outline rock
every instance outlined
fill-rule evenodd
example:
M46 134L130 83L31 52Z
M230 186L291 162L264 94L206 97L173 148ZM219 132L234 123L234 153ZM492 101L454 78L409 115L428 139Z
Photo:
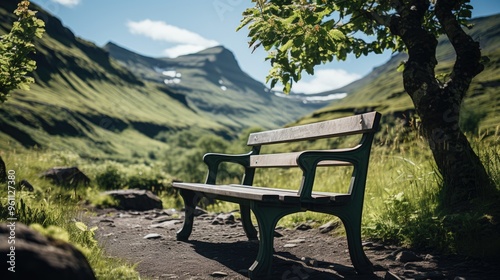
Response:
M296 239L288 241L290 243L304 243L305 241L305 239L299 238L301 239Z
M302 257L301 260L306 264L309 266L315 267L319 267L319 262L315 259L307 257Z
M401 280L401 278L389 271L387 271L384 277L384 280Z
M155 233L150 233L143 237L145 239L157 239L163 237L159 234Z
M213 277L224 277L228 276L228 274L224 272L220 271L214 271L216 272L212 272L210 275Z
M104 192L105 195L109 195L114 198L118 200L119 204L117 207L118 209L127 210L133 210L142 211L154 209L158 208L162 208L162 202L160 198L151 192L147 190L130 189L128 190L116 190L108 191Z
M167 221L178 220L177 218L174 218L170 216L160 216L160 217L152 219L152 222L153 224L158 223L162 223Z
M0 271L0 279L48 279L61 280L68 279L79 280L96 279L94 274L87 260L83 254L72 245L63 241L47 237L21 223L9 224L0 224L0 254L7 257L7 265ZM8 270L9 267L13 267L15 273ZM8 243L9 240L15 240L15 243Z
M312 228L311 225L303 223L299 225L296 228L296 230L307 231L305 230L310 230Z
M23 189L27 191L32 192L34 191L34 187L26 180L24 179L20 181L19 186L20 186L22 190Z
M279 232L275 230L274 233L274 237L278 237L279 238L280 237L284 237L282 236L284 235Z
M285 248L291 248L296 247L299 245L291 243L288 243L283 246Z
M426 254L426 257L425 255L424 260L429 261L431 261L435 259L435 257L434 256L430 254Z
M176 220L173 220L169 221L164 221L166 222L152 224L150 227L153 228L172 228L176 225L180 223L182 223L182 221Z
M217 215L213 221L212 222L213 225L224 224L234 224L235 222L235 218L233 214L232 213L228 213L228 214L223 213L218 215Z
M331 221L323 225L318 228L321 234L322 233L327 233L333 230L338 227L339 227L339 222L337 221Z
M79 185L87 185L90 183L90 179L82 172L76 167L54 167L49 169L40 175L40 177L52 180L53 184L64 186L76 187Z
M417 255L413 252L407 250L403 250L396 255L396 260L404 263L418 261L422 260L422 258Z

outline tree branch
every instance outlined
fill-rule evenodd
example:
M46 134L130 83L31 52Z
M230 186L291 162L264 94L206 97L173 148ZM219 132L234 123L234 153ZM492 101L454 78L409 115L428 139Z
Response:
M401 37L408 51L409 58L405 65L405 69L403 73L404 86L406 91L412 98L416 107L427 106L420 102L426 103L429 102L426 97L427 92L435 92L439 86L435 78L435 67L437 63L435 56L437 44L437 40L434 35L427 31L422 25L426 13L429 7L429 2L426 0L413 0L401 7L397 15L392 16L390 28L393 34Z
M469 35L465 33L456 17L453 13L454 6L456 5L455 1L442 0L438 0L435 6L436 16L455 51L457 56L449 81L445 86L449 90L453 92L464 92L460 99L463 99L466 91L475 76L484 70L484 66L481 62L481 53L479 43L473 40Z

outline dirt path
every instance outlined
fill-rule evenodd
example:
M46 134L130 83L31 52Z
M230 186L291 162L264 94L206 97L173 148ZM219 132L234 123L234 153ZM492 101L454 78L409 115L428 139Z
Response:
M138 264L137 268L142 277L150 279L247 279L246 272L256 258L259 244L247 240L240 222L230 214L219 215L211 214L204 214L196 218L193 232L189 242L176 241L175 233L182 225L183 213L172 210L156 210L141 212L109 210L98 210L96 215L90 218L90 223L99 227L97 238L109 254ZM461 258L456 256L440 256L423 253L417 254L401 248L369 242L365 242L365 252L374 265L376 270L373 276L359 276L355 274L349 256L345 237L332 236L317 229L309 229L306 224L299 229L277 229L277 234L281 236L275 238L275 253L273 263L273 279L459 279L500 279L500 265Z

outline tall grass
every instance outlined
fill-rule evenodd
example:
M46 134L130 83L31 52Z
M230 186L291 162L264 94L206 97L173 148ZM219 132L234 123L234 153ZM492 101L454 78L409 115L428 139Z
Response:
M139 277L133 266L115 258L109 258L95 240L94 234L100 229L87 228L85 211L82 202L92 202L96 204L114 204L109 199L100 195L103 190L118 188L140 188L152 190L162 198L164 208L179 208L183 206L171 186L171 182L182 174L167 174L173 170L169 165L188 160L199 163L188 176L200 177L204 175L193 174L194 170L206 169L201 160L201 150L205 151L214 144L220 145L222 140L204 137L202 141L193 141L186 150L196 151L200 158L195 160L190 153L185 155L177 153L174 162L171 156L159 157L158 161L131 164L109 161L97 162L82 158L71 152L52 152L33 150L20 152L10 151L1 154L9 169L15 170L17 180L28 179L35 189L32 193L19 188L16 198L19 220L49 235L55 235L67 240L79 248L86 256L99 279L135 279ZM438 208L441 179L436 171L429 149L417 134L396 128L387 126L380 133L372 149L365 196L362 226L363 237L423 249L429 249L450 253L465 253L476 256L494 255L500 247L500 239L491 231L492 217L481 213L468 213L457 215L443 215ZM500 180L500 134L498 128L495 132L470 138L473 146L480 156L489 174L498 187ZM75 193L38 177L40 173L54 166L77 166L92 179L91 186L78 188ZM315 191L338 192L347 192L352 170L350 167L323 167L317 169ZM257 171L255 185L298 190L302 175L299 169L266 169ZM318 226L336 218L329 215L307 212L287 216L280 221L280 225L290 227L308 221ZM296 147L275 147L271 149L278 151L283 148L300 150L311 144L314 149L343 143L323 139L316 143L302 143ZM236 210L238 205L218 201L207 209L214 212ZM242 138L223 146L231 153L246 152ZM234 174L242 169L224 168L222 183L235 182L240 178ZM6 207L1 207L0 220L7 218ZM6 205L7 194L0 196L2 206ZM353 142L349 140L342 144Z
M372 149L366 188L362 224L363 237L419 249L431 250L446 253L460 253L478 257L498 257L500 248L500 232L495 224L494 217L479 211L452 215L439 212L439 193L443 180L437 171L429 149L417 133L387 126L381 132ZM499 187L500 179L500 138L498 132L476 136L470 134L471 143L479 155L492 179ZM319 191L346 193L352 170L346 167L331 167L329 168L318 168L314 190ZM300 170L271 169L257 172L255 185L279 188L298 189L301 176ZM310 212L287 215L279 223L284 226L294 226L305 221L314 221L318 226L336 217ZM235 209L236 205L220 203L211 207L211 211Z
M57 186L46 180L39 178L40 173L52 167L66 165L72 166L82 164L82 160L77 155L70 153L48 152L42 152L34 150L29 153L20 153L13 151L1 154L9 170L15 170L16 180L27 179L34 187L34 191L30 192L17 185L16 194L16 216L19 222L26 224L42 233L71 243L84 254L98 279L136 279L140 278L134 266L119 259L107 256L104 251L98 244L94 236L96 228L88 228L86 224L88 217L80 205L82 197L75 197L73 190ZM5 188L0 198L0 222L5 222L9 216L7 208L7 194ZM80 196L86 191L78 190Z

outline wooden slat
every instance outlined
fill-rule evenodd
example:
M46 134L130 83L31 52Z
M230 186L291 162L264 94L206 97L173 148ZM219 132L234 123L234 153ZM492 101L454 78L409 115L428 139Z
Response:
M297 161L297 157L303 152L296 152L292 153L267 154L260 155L256 155L250 156L250 167L261 167L261 168L265 167L269 168L274 167L291 167L298 166ZM328 161L322 161L317 165L322 166L348 166L352 164L348 162L330 160Z
M213 185L197 183L173 183L173 187L185 189L200 192L207 194L226 196L260 201L279 201L279 194L269 192L259 191L254 188L243 188L233 187L229 185Z
M261 201L281 201L285 203L300 203L300 196L297 190L280 189L252 186L239 185L235 184L227 185L213 185L197 183L184 183L174 182L172 187L186 189L202 193L246 199ZM322 192L313 192L312 197L315 203L328 203L329 201L342 202L349 198L349 194L342 194Z
M300 195L297 190L281 189L270 188L255 186L250 186L231 184L230 186L242 187L249 188L257 188L260 190L268 190L272 192L277 192L281 193L280 198L282 201L287 199L291 200L291 197L296 197L294 198L300 199ZM326 203L331 200L332 200L332 196L339 195L347 195L348 197L348 194L338 194L334 193L318 192L313 192L311 195L313 199L315 199L317 203Z
M290 192L285 190L264 188L250 186L238 185L216 185L193 183L174 183L173 187L188 189L209 194L220 195L238 198L242 198L263 201L274 201L280 200L286 202L299 202L299 196L294 192Z
M252 145L271 144L310 139L316 139L334 136L341 136L357 134L373 131L379 116L381 116L376 112L369 113L358 115L332 120L297 126L261 132L249 134L247 145L252 146Z

